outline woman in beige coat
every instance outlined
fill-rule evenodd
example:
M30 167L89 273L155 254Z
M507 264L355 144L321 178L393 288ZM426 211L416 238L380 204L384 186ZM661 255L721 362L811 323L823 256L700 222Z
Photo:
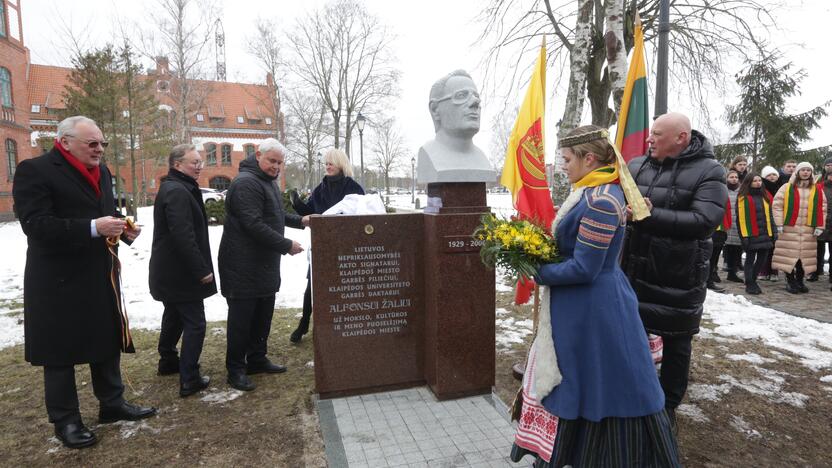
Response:
M804 275L816 271L817 267L816 253L818 236L823 232L824 218L827 208L827 201L823 196L823 189L817 190L815 186L812 165L806 162L801 162L797 166L788 183L780 188L774 198L772 205L773 215L779 235L776 242L772 264L773 268L787 272L787 291L794 294L809 291L803 281Z

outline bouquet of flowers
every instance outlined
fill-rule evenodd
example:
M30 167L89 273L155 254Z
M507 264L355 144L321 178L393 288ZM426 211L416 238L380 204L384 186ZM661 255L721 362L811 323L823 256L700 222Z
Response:
M481 259L486 266L493 268L498 265L507 269L515 276L533 277L541 264L559 262L556 243L553 237L543 228L527 220L502 220L489 213L482 216L482 225L477 228L473 235L475 239L482 242L480 253Z

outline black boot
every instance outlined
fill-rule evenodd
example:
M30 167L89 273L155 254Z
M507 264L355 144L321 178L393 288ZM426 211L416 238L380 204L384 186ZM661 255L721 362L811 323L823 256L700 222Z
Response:
M818 271L811 273L806 277L806 281L813 282L819 281L818 280L818 278L819 276L817 272Z
M716 285L713 281L709 280L707 283L707 288L715 292L722 293L723 293L727 290L726 289L720 286Z
M793 273L788 273L784 276L786 276L786 291L792 294L799 294L799 288L798 288L795 276Z
M726 278L729 281L739 283L744 283L743 279L742 279L738 277L736 272L729 272Z
M290 336L290 342L295 343L300 342L302 338L308 331L310 318L305 315L301 318L297 327Z
M803 278L798 278L800 279L796 279L796 286L799 292L802 293L807 293L809 292L809 288L807 287L803 281Z
M747 281L745 289L748 294L754 295L758 295L762 293L762 291L758 284L754 282Z

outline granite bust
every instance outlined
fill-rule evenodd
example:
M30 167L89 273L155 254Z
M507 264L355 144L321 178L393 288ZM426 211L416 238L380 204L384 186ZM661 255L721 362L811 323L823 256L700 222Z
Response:
M457 70L438 80L431 88L429 100L429 108L436 132L434 139L427 142L419 149L418 158L417 179L420 184L451 182L496 182L496 174L484 152L472 143L473 136L479 131L481 110L479 93L474 82L468 73L462 70Z

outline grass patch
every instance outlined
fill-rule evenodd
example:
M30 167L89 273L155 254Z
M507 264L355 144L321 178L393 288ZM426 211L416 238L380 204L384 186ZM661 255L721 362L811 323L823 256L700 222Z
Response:
M258 388L252 392L236 392L225 383L225 322L209 322L201 361L202 371L213 379L209 390L184 399L178 396L178 376L156 376L158 331L134 330L137 354L121 356L126 400L159 408L158 416L140 422L97 425L98 405L92 391L88 366L76 366L76 377L82 416L85 422L99 437L99 443L90 449L74 450L63 448L53 436L52 425L48 423L43 398L43 376L41 368L31 366L23 360L23 346L0 350L0 366L5 370L0 388L0 411L7 415L0 424L0 449L6 466L41 466L52 465L97 466L131 465L218 466L251 465L276 466L326 466L322 442L313 405L314 370L306 365L313 359L312 341L307 337L298 345L289 344L288 337L296 325L298 309L275 311L270 340L269 355L272 360L289 367L285 374L252 376ZM201 400L207 395L220 396L221 392L241 393L237 398L227 402L213 403Z

